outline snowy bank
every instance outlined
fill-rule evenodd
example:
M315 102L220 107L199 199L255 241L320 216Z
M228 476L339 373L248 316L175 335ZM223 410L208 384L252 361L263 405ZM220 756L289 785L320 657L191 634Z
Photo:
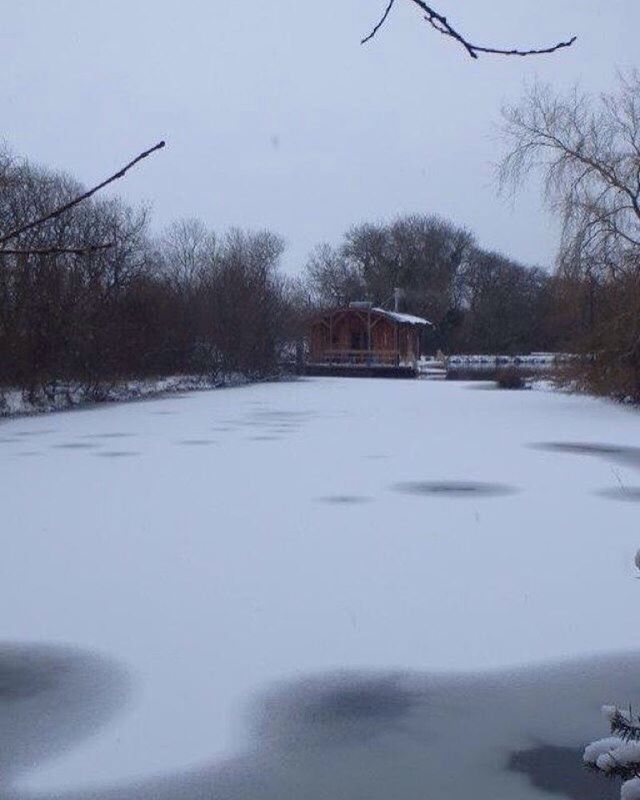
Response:
M0 388L0 417L11 417L26 416L61 411L96 403L111 403L153 398L182 392L208 390L243 385L253 381L235 372L227 375L213 377L193 375L178 375L159 378L137 379L97 386L89 386L78 383L62 383L47 391L42 390L32 397L28 391L15 388Z

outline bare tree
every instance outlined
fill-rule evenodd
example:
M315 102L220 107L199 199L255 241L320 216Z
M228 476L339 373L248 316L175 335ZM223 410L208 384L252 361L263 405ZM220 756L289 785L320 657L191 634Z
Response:
M640 76L638 72L619 74L615 91L593 98L575 88L568 96L560 96L547 87L536 85L529 89L520 104L504 109L504 132L507 148L501 167L502 184L516 189L536 170L543 175L546 199L562 221L563 229L558 264L559 276L580 300L573 310L578 313L571 323L581 336L574 338L574 346L586 353L581 380L585 386L603 393L640 400Z
M167 228L162 235L160 244L164 262L164 269L166 273L177 286L187 287L196 285L208 263L215 259L217 244L215 234L209 232L201 220L194 218L177 220Z
M348 229L338 249L324 244L314 251L307 265L307 275L312 293L320 302L341 305L351 300L364 299L383 305L389 302L396 287L403 288L405 306L408 311L439 321L450 308L459 304L461 295L461 270L473 238L468 231L434 215L415 214L401 217L389 223L363 223Z
M568 40L558 42L549 46L538 48L502 48L475 44L463 35L457 28L452 25L446 17L422 0L408 0L420 9L426 22L439 33L454 40L464 49L471 58L478 59L481 54L486 54L508 56L529 56L550 54L564 48L571 47L578 37L573 36ZM373 39L386 22L397 0L390 0L380 20L366 37L361 40L362 45Z
M561 265L567 271L613 278L639 270L640 238L640 74L635 71L625 76L620 73L616 90L595 99L575 88L568 96L558 96L549 86L533 85L519 104L503 109L504 134L508 149L501 164L500 177L503 186L518 187L537 169L542 173L547 200L563 221Z
M308 284L311 295L315 302L326 307L347 305L352 300L363 299L368 292L364 281L358 270L340 249L334 247L326 242L317 246L310 255L306 266Z

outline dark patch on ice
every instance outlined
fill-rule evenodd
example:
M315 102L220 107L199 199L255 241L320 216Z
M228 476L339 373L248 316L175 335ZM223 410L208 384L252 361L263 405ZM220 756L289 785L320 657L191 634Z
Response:
M573 442L551 442L549 443L538 443L531 446L536 448L551 451L567 453L610 456L622 453L626 448L620 446L599 444L595 443Z
M205 439L186 439L178 442L178 444L185 446L206 446L216 444L215 440Z
M640 487L631 487L619 486L600 490L594 493L597 495L608 499L620 501L640 503Z
M113 458L113 459L139 456L142 454L138 451L104 451L93 454L98 457L109 458Z
M115 432L111 433L86 434L83 438L92 439L117 439L130 438L135 436L135 434L122 432Z
M392 487L395 491L413 495L460 497L486 497L505 496L519 491L514 487L503 484L465 481L415 481L398 483Z
M369 460L385 460L389 459L390 456L385 454L369 454L364 457L368 459Z
M111 787L55 793L58 800L190 800L215 797L230 800L334 799L405 800L428 797L462 800L484 798L516 800L523 795L581 800L610 800L619 796L620 781L607 782L582 768L582 747L607 731L599 710L603 700L624 702L639 695L640 656L620 655L485 673L462 674L369 670L357 670L302 677L277 683L253 698L245 715L247 747L225 763L215 756L198 768L177 770L161 778L141 779ZM12 800L33 800L34 795L10 793ZM47 716L33 717L47 725Z
M284 427L293 429L297 429L311 421L318 418L318 414L313 412L293 411L266 411L253 413L243 424L252 425L262 425L272 427Z
M334 746L339 743L365 741L379 734L397 730L398 725L425 701L425 694L422 688L418 691L409 685L404 676L393 673L373 674L355 672L333 674L302 680L292 685L278 686L262 697L254 709L254 724L258 738L272 743L279 742L284 749L306 747L310 744Z
M41 435L46 435L51 434L57 432L53 429L39 429L41 430L28 431L24 431L16 432L13 436L22 437L33 437Z
M362 504L372 502L372 498L366 496L352 495L327 495L329 496L318 497L316 501L324 503L339 505L349 505Z
M65 647L0 643L0 789L0 796L6 797L9 783L44 760L59 755L103 726L126 702L130 694L130 678L121 666L100 656Z
M36 660L32 663L26 664L14 653L7 654L0 647L0 703L5 703L35 696L54 687L61 667L49 659Z
M179 413L178 411L170 410L160 410L158 411L151 411L150 413L154 415L160 415L164 416L169 415L174 415Z
M304 420L313 418L317 416L316 412L310 411L280 410L270 410L268 411L256 412L256 416L269 419L296 420Z
M603 774L587 768L582 763L582 750L548 745L541 745L532 749L513 752L509 758L508 767L510 771L526 775L533 786L546 792L577 800L618 800L620 792L620 783L606 778Z
M395 680L387 678L369 680L355 679L336 687L329 686L320 690L316 697L310 697L305 712L306 719L312 724L319 722L369 720L386 722L400 718L409 713L414 703L414 697Z
M0 438L0 443L3 444L7 444L16 443L20 441L18 438Z
M93 449L97 447L97 445L92 443L84 442L69 442L53 445L54 449L81 450Z
M640 447L586 442L542 442L529 445L534 449L550 452L601 457L622 464L640 467Z
M16 457L24 458L29 457L41 456L43 455L42 451L22 451L24 452L15 453Z
M254 436L248 437L248 440L253 441L278 441L281 437L277 436L265 435L261 435L259 436Z

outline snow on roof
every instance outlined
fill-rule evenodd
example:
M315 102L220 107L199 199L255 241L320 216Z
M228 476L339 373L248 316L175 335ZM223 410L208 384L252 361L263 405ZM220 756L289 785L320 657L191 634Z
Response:
M376 307L371 309L373 312L381 314L388 318L400 323L419 325L432 325L431 322L423 318L412 315L391 311Z

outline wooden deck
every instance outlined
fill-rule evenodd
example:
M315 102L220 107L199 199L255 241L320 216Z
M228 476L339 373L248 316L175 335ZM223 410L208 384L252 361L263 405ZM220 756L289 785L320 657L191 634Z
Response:
M358 377L389 377L412 378L418 375L417 366L409 365L401 363L399 351L393 350L383 351L363 350L330 350L323 353L321 358L306 362L302 369L303 374L310 375L324 375Z
M392 378L418 378L418 373L415 368L407 366L398 366L382 365L378 366L356 365L350 365L306 363L300 369L300 374L311 376L361 377Z

